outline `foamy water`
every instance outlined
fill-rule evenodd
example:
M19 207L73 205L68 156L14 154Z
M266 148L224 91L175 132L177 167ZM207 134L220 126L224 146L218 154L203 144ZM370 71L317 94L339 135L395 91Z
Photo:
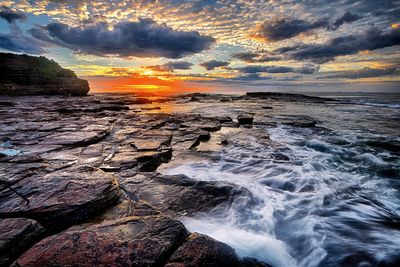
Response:
M252 196L236 199L231 205L218 207L207 213L181 219L190 231L203 233L211 236L234 247L239 255L254 257L275 266L392 266L400 262L400 219L399 174L400 162L399 155L387 150L375 149L365 145L367 140L380 140L384 137L370 133L361 134L350 130L327 131L278 125L277 127L258 126L253 129L240 129L231 133L224 133L224 138L228 138L229 145L212 152L212 157L199 156L196 160L174 160L159 170L165 174L184 174L194 179L204 181L221 181L233 184L250 192ZM274 144L268 145L259 137L263 134L269 135Z

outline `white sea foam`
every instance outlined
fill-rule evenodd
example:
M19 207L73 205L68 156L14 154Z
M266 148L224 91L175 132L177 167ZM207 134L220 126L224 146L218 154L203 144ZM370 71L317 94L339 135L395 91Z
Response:
M372 238L375 242L392 249L382 254L393 254L392 237L367 228L383 216L392 216L384 208L372 203L363 204L359 194L367 194L377 189L375 184L365 180L368 175L355 168L360 164L379 165L383 164L383 160L372 154L365 153L357 157L348 156L357 152L357 148L346 148L313 138L305 140L310 135L297 131L290 131L290 127L279 126L268 130L271 139L280 143L291 162L274 161L272 155L279 147L267 147L261 144L252 136L235 133L230 146L221 150L217 160L196 160L169 164L160 170L166 174L184 174L191 178L203 181L217 181L228 182L251 192L253 199L238 199L232 205L190 218L186 217L181 219L189 230L206 234L235 248L239 255L258 258L274 266L319 266L328 254L331 247L343 253L337 259L350 255L351 249L358 250L366 247L357 236L341 236L337 231L345 232L353 228L352 223L366 225L364 234ZM340 247L338 242L344 238L351 239L349 250L346 246ZM377 249L371 246L366 248L368 253L375 254ZM337 264L328 261L327 267ZM390 196L386 196L385 201L390 201Z

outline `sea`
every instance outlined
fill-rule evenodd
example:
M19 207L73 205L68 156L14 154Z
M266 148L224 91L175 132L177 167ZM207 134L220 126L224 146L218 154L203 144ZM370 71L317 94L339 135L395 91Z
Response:
M250 193L245 196L235 199L228 204L216 207L210 211L192 216L182 216L180 219L190 231L206 234L233 247L240 256L254 257L275 267L308 266L400 266L400 94L354 93L342 94L312 94L339 100L330 102L313 102L269 100L214 103L207 101L192 104L182 103L182 110L209 116L236 116L243 112L255 114L253 127L225 128L212 134L211 140L200 145L192 155L175 155L170 162L161 166L158 171L169 175L182 174L200 181L214 181L232 184ZM301 120L305 118L317 121L316 127L301 127L284 123L288 120ZM226 139L225 145L220 144Z

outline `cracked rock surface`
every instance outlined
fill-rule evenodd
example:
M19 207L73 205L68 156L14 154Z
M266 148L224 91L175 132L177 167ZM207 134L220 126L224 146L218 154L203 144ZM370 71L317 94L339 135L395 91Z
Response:
M225 139L214 145L209 139L217 132L226 129L236 129L245 120L246 130L251 130L253 124L273 125L274 120L266 116L241 115L237 112L230 113L218 112L217 116L212 116L212 111L207 114L196 113L196 105L213 101L221 105L234 101L252 101L253 95L241 97L198 95L172 98L138 97L131 95L97 95L82 97L45 96L25 97L0 97L0 207L0 265L31 266L105 266L109 265L122 266L222 266L225 262L232 266L268 266L254 259L241 259L231 247L201 234L189 233L179 221L179 216L191 215L231 203L241 197L251 199L251 193L230 183L197 181L183 175L167 176L157 172L158 167L176 157L183 159L193 154L202 153L201 146L207 142L211 142L210 146L227 144ZM302 127L316 126L312 118L287 118L282 119L284 123L297 123ZM264 135L265 142L269 145L274 144Z

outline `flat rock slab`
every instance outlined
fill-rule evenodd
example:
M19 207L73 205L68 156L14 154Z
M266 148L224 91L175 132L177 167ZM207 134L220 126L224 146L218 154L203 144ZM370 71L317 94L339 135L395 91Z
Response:
M28 248L38 241L39 239L46 230L36 221L24 218L9 218L7 219L0 219L0 266L7 266Z
M141 217L128 217L120 220L110 221L101 224L90 226L85 229L75 230L71 229L56 235L51 236L43 240L36 244L19 258L16 263L20 266L163 266L173 252L189 235L182 223L164 216L143 216Z
M120 181L121 186L128 196L132 198L146 201L159 210L163 211L172 215L182 214L186 215L208 210L222 203L229 204L229 202L241 196L247 197L251 198L251 194L247 191L236 187L232 185L215 182L197 181L183 175L165 176L158 174L147 174L143 173L130 177L121 177Z
M0 218L13 217L25 217L34 219L38 221L43 225L51 228L71 225L86 219L97 212L107 207L112 206L119 197L119 189L116 184L115 179L109 174L97 169L89 167L80 167L56 171L49 174L35 175L30 176L12 185L12 188L19 193L19 195L10 190L4 190L0 192Z

